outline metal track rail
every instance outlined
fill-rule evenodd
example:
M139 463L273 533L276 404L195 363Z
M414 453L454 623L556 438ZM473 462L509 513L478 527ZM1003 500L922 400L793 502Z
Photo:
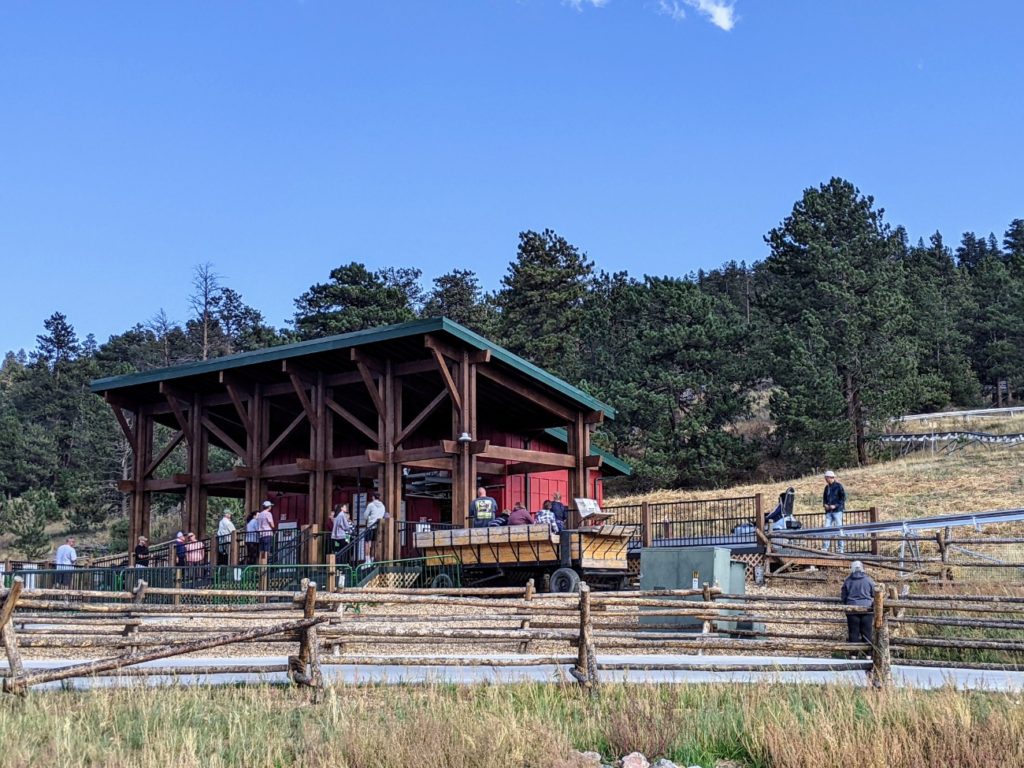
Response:
M894 532L906 532L951 527L973 526L977 528L983 525L1024 520L1024 508L916 518L905 520L889 521L828 528L800 529L790 529L768 533L771 538L797 539L802 537L819 538L822 533L833 537L840 532L849 535Z

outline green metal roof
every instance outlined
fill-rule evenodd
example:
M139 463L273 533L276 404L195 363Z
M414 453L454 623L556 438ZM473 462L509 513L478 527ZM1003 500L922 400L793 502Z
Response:
M112 390L216 372L387 341L421 334L444 332L477 349L490 351L492 357L556 391L590 410L601 411L609 418L614 418L616 413L613 408L552 374L501 347L448 318L431 318L283 345L207 360L131 374L97 379L90 383L91 391L100 393Z
M601 456L605 464L611 468L626 476L632 476L632 470L630 465L613 454L598 447L591 445L591 455ZM566 429L562 428L548 428L544 432L560 442L568 443L568 435Z

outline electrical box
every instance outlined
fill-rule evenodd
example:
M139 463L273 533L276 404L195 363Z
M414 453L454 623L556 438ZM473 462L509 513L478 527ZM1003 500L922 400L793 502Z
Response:
M640 587L644 590L667 589L701 589L706 582L711 587L718 586L724 593L745 594L745 564L731 559L731 550L723 547L690 547L678 548L656 547L641 549ZM670 625L699 631L703 625L702 621L687 617L644 616L641 612L640 625ZM720 632L732 629L754 629L754 627L719 624ZM702 599L698 596L679 600L698 601Z

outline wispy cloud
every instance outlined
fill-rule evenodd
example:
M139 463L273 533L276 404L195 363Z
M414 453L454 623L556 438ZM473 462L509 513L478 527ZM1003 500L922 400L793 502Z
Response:
M725 31L730 31L735 25L737 18L732 0L658 0L658 12L676 21L681 21L686 18L684 5L695 9L709 20L714 25Z
M598 8L605 6L608 2L608 0L562 0L564 4L569 6L578 11L582 11L585 6L590 6Z

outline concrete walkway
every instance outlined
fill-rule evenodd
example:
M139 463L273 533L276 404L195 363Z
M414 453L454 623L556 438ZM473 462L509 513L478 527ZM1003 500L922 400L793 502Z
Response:
M852 669L848 672L776 672L770 668L776 664L820 664L825 660L805 657L783 657L703 656L599 655L599 663L655 664L660 663L757 664L765 666L765 672L621 671L602 671L602 680L609 683L670 683L677 684L715 682L754 683L758 682L867 685L867 676L863 670ZM507 683L569 679L566 670L550 666L500 667L374 666L351 666L323 665L325 680L349 683L415 683L438 682L466 684L481 683ZM75 688L131 684L143 680L149 685L161 685L175 682L189 684L281 683L287 680L285 673L258 674L251 671L256 666L286 664L286 657L211 657L207 658L169 659L137 666L141 667L238 666L238 672L229 674L166 676L143 678L107 676L72 681ZM893 673L897 685L923 689L952 685L962 689L1024 692L1024 672L1011 672L894 666ZM53 668L88 661L78 660L28 660L24 666L33 669ZM53 683L35 689L58 688L61 684ZM497 655L498 660L516 657ZM836 660L826 660L833 664L843 662Z

